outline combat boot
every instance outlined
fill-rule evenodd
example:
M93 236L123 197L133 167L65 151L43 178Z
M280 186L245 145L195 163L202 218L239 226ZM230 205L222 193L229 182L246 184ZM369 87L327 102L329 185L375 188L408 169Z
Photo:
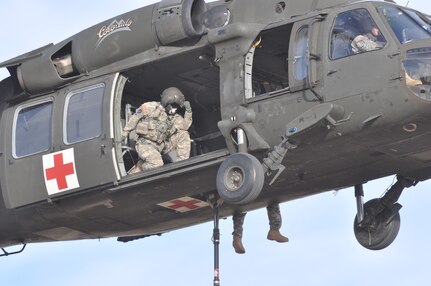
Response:
M143 161L142 160L138 160L138 161L128 172L129 176L130 174L134 174L138 173L143 172L142 165Z
M242 243L242 239L239 237L234 237L233 242L233 247L236 253L240 254L244 254L245 253L245 249Z
M280 243L287 242L290 240L279 232L279 230L271 230L268 232L267 239L270 240L276 241Z

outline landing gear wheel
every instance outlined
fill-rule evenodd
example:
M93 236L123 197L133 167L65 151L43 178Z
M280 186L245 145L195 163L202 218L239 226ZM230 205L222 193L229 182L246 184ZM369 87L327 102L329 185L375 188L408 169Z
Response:
M261 164L257 158L247 153L237 153L226 158L219 168L216 181L217 189L220 196L226 203L237 204L245 204L250 202L257 198L263 188L264 180L264 172Z
M354 227L354 231L357 241L364 247L371 250L380 250L385 248L391 244L395 240L400 228L400 215L398 209L392 209L386 208L367 223L366 224L359 226L355 216ZM370 214L373 207L374 206L379 203L379 199L373 199L364 204L365 220L366 221Z

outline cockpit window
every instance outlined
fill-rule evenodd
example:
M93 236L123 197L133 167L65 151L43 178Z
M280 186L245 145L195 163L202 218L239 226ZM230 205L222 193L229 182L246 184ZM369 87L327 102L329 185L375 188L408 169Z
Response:
M102 134L103 102L103 98L105 87L104 83L89 88L73 92L68 95L66 99L66 106L64 118L64 142L67 144L71 144L98 137Z
M330 59L336 59L346 57L352 55L380 49L386 45L386 41L379 28L366 9L357 9L341 13L336 17L333 29L332 30L331 36Z
M415 40L426 39L431 38L431 26L429 21L413 11L402 9L397 7L389 6L380 6L379 8L381 12L389 24L396 36L402 45L403 44Z
M25 106L18 108L15 114L15 117L13 129L13 146L12 150L14 158L19 158L35 154L46 151L50 148L52 139L51 136L52 108L53 102L49 101L29 106Z

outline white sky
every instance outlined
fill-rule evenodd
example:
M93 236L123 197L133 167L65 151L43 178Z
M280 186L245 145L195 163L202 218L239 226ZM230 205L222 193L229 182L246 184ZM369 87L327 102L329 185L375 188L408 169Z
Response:
M352 227L356 209L353 189L348 189L335 193L328 193L282 204L283 223L282 232L292 240L285 245L267 241L268 222L265 209L247 214L243 241L247 251L245 255L236 255L231 246L231 218L221 221L221 285L329 285L333 286L358 285L428 285L431 280L429 257L431 253L429 213L431 196L431 182L425 182L405 191L400 200L404 206L401 211L402 226L397 239L388 249L376 252L365 250L355 240ZM64 286L109 285L176 285L181 286L212 285L213 250L211 240L213 223L209 223L126 244L119 243L112 239L28 245L23 254L0 258L0 285ZM155 1L129 0L125 1L101 0L86 1L28 0L2 2L0 13L2 39L0 47L0 62L52 42L56 43L98 22ZM366 200L379 197L392 181L391 177L365 184ZM431 7L428 0L411 0L409 6L431 14ZM0 78L7 77L7 70L1 69ZM397 1L403 5L408 1Z

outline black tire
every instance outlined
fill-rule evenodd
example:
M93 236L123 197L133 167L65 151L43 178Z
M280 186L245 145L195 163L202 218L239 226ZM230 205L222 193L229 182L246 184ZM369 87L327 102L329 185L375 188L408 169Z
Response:
M400 215L398 210L393 210L385 208L381 213L377 214L375 218L372 222L370 226L359 226L355 216L354 226L354 230L355 236L358 242L364 247L371 250L380 250L385 248L389 246L396 238L398 234L400 227ZM365 215L366 215L370 207L376 204L379 199L374 199L367 202L364 206L364 211ZM391 219L388 221L389 217Z
M237 153L226 158L219 168L216 181L217 190L221 198L226 202L232 204L246 204L256 199L262 190L264 182L264 172L261 164L257 158L247 153Z

